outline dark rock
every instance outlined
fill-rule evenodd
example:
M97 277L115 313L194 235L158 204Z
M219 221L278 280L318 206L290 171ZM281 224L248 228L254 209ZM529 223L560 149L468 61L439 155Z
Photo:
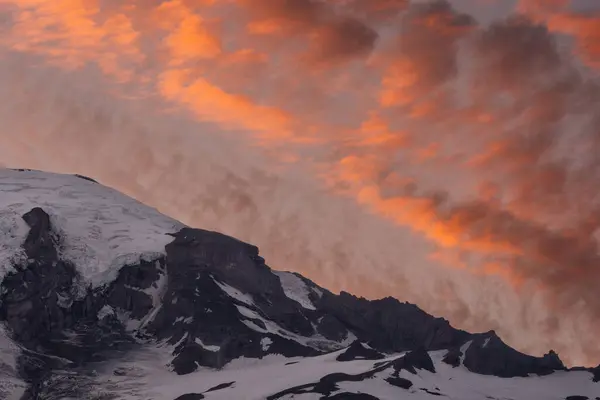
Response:
M599 382L600 380L600 365L597 366L597 367L590 369L590 371L593 375L593 382Z
M338 393L332 396L325 397L327 398L325 399L329 399L334 400L332 399L341 400L380 400L379 398L369 394L361 393L341 392L343 393Z
M442 394L438 392L431 391L425 388L420 388L420 390L427 393L431 395L438 396L442 396Z
M336 357L336 361L350 361L359 359L370 360L377 360L385 358L385 356L375 350L367 348L361 343L359 341L355 341L342 353Z
M129 312L130 319L140 320L146 316L153 308L153 301L150 295L143 291L149 289L160 279L161 275L165 274L164 257L151 262L143 261L136 265L128 265L123 267L119 272L116 279L111 283L103 294L106 304L114 308Z
M412 387L413 383L409 380L401 377L392 376L385 379L388 383L394 386L399 387L404 389L408 389Z
M205 398L206 397L202 394L196 393L189 393L180 396L173 400L200 400Z
M455 348L450 350L449 350L442 359L442 363L443 362L454 367L458 367L460 364L460 359L463 354L460 348Z
M54 242L52 235L50 219L49 215L39 207L35 207L30 211L22 216L30 228L29 232L24 242L23 247L27 255L30 259L34 259L40 262L48 260L52 261L57 259L57 255Z
M23 245L28 258L27 262L6 275L0 284L0 320L5 323L13 338L22 346L23 350L17 361L19 376L31 384L28 393L33 398L43 398L44 394L62 387L73 379L69 374L53 376L52 371L75 367L91 361L100 361L110 352L130 348L135 341L125 332L121 323L115 317L97 321L97 312L106 303L102 293L83 288L76 268L70 263L60 259L57 251L62 239L52 228L49 215L37 206L22 217L31 228ZM75 392L71 393L66 389L61 389L64 397L81 397Z
M589 400L589 397L585 396L577 395L566 396L565 400Z
M331 315L327 314L318 320L317 327L317 332L319 333L329 340L340 341L344 340L348 334L348 330L338 319Z
M5 322L16 340L22 343L25 347L33 349L43 343L48 345L59 340L63 330L74 327L80 319L94 312L92 293L88 291L86 296L80 297L79 277L74 266L59 259L56 247L60 241L59 237L53 233L48 214L40 208L34 208L22 217L31 228L23 246L30 260L28 264L8 273L1 282L2 290L0 296L0 320Z
M505 344L493 331L483 334L477 335L465 353L465 357L463 361L463 365L472 372L487 375L492 375L500 377L525 377L529 374L546 375L558 370L564 370L566 369L556 354L552 351L547 354L543 357L535 357L523 354Z
M400 302L392 298L371 301L353 296L345 292L337 296L325 291L317 305L319 311L334 317L355 334L360 341L368 344L375 349L381 352L397 352L411 350L421 347L431 350L442 349L459 346L469 338L469 333L452 328L448 322L441 318L435 318L421 310L415 305Z
M391 364L389 361L371 370L359 374L353 375L342 373L335 373L324 376L318 382L310 383L290 388L270 396L265 400L276 400L289 395L308 393L318 393L324 395L326 398L339 389L336 383L345 382L360 382L371 378L376 374L388 368Z
M260 329L267 329L261 318L272 321L293 332L311 336L314 332L311 322L305 315L298 304L285 296L278 277L264 264L255 247L217 233L186 228L174 235L175 240L167 246L166 268L167 272L167 287L161 308L144 330L151 336L161 340L166 339L173 345L186 336L189 343L176 350L176 356L172 363L176 372L182 374L195 370L198 365L216 368L220 368L233 359L241 356L255 358L262 357L265 353L260 343L265 335L245 325L244 321L250 321ZM320 352L283 337L272 335L268 353L278 353L289 357L315 355ZM230 296L223 290L226 285L250 295L254 304L247 304L243 301ZM220 346L217 352L208 351L193 343L195 337L207 345ZM256 318L242 316L238 310L241 306L256 314Z
M79 178L95 183L99 183L96 180L86 176L78 174L74 174L74 176Z
M231 387L232 386L236 383L235 382L234 380L233 382L223 383L206 390L206 392L210 392L220 390Z
M416 369L423 369L435 373L434 365L427 351L423 348L419 348L419 349L411 351L407 353L402 357L392 361L392 365L396 372L399 372L404 369L416 375Z
M172 361L173 370L179 375L183 375L188 374L197 370L199 366L207 366L215 368L221 368L225 363L225 362L222 352L216 352L208 351L198 344L192 343L185 346L178 351L178 355Z
M198 229L184 228L175 235L175 240L166 247L169 270L169 276L177 279L180 273L196 275L201 272L205 274L209 274L218 281L225 283L252 297L253 301L264 316L290 331L307 337L315 333L311 322L306 315L307 311L296 302L288 298L283 291L279 277L271 272L270 268L264 264L264 259L258 255L258 248L222 234ZM179 266L186 266L182 270Z
M147 330L155 337L167 339L173 344L187 336L186 341L176 350L177 354L172 363L175 371L179 374L190 373L197 369L198 365L215 368L220 368L233 359L240 357L261 358L265 353L260 342L264 335L250 328L243 323L244 318L240 315L234 301L221 290L211 275L200 273L190 284L185 277L182 282L177 282L178 276L169 273L169 285L161 308L153 321L148 324ZM277 336L270 336L271 342L268 353L278 353L289 357L315 355L319 353L313 349L301 345L295 341ZM195 337L207 345L219 346L219 351L210 351L193 342Z

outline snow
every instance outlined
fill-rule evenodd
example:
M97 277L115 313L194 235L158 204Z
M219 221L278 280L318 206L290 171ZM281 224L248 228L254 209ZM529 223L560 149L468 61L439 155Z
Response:
M181 223L163 215L156 210L105 186L75 176L35 171L19 171L0 168L0 277L11 270L12 265L26 260L21 246L30 229L21 216L35 207L40 207L50 215L52 225L62 239L60 254L63 259L73 262L85 281L96 287L113 280L121 266L138 262L143 259L151 262L165 253L165 245L174 239L166 233L175 233L183 227Z
M460 347L461 356L460 354L459 360L461 365L463 364L466 354L466 352L471 345L473 341L471 340L470 340Z
M273 342L270 338L266 337L265 337L261 339L261 346L263 351L268 351L268 350L270 346Z
M279 277L283 289L286 296L300 304L304 308L312 310L316 309L315 307L308 297L309 293L309 290L304 281L296 275L290 272L272 271Z
M130 391L130 397L118 397L124 400L135 400L139 399L154 400L174 399L185 393L199 393L225 382L236 382L233 387L205 394L207 399L235 400L264 400L266 395L280 391L295 385L315 381L324 375L334 372L343 372L353 374L360 373L372 368L373 361L360 361L341 363L335 360L340 351L313 358L287 358L280 355L270 355L261 359L241 358L234 360L221 370L216 370L204 368L195 373L181 376L166 373L164 368L165 360L156 350L146 350L136 354L121 365L108 367L105 372L101 371L95 382L100 392L110 384L120 389L121 385L138 386L135 391ZM116 368L130 368L136 366L141 376L136 378L130 376L116 377L110 372ZM296 360L297 364L285 365Z
M267 333L280 336L286 339L295 341L304 346L326 351L329 350L336 350L347 344L344 343L340 344L340 343L327 339L320 334L314 335L310 337L302 336L285 329L273 321L263 317L256 312L244 306L236 305L237 310L243 317L264 322L265 328L260 327L250 320L242 319L242 321L247 327L260 333ZM352 338L348 335L347 340Z
M116 313L114 309L111 306L105 305L98 311L97 316L98 319L101 320L108 316L115 315Z
M254 302L251 296L243 293L237 289L231 286L213 279L216 284L229 296L237 300L250 306L254 306Z
M147 349L130 355L128 359L121 362L117 367L128 369L136 368L136 374L118 377L111 374L113 368L98 369L99 373L94 382L93 391L106 391L106 387L115 387L115 391L128 387L128 396L119 396L124 400L156 400L173 399L187 393L201 393L217 385L229 382L236 382L231 387L204 394L207 400L263 400L268 396L292 387L316 382L325 375L339 372L354 375L372 370L378 363L399 358L402 354L392 355L383 360L359 360L340 362L334 360L343 350L316 357L298 358L286 358L280 355L270 355L261 359L238 358L220 370L202 368L197 372L181 376L166 372L164 365L166 357L155 349ZM600 384L592 382L590 372L559 372L543 377L513 378L508 379L474 374L461 366L455 368L440 361L447 351L430 352L437 373L417 369L417 375L404 371L400 371L400 376L413 382L413 386L407 390L390 385L384 379L392 375L393 369L389 368L378 373L373 378L357 382L341 382L337 384L340 392L368 393L383 400L393 399L426 400L445 398L457 400L480 400L488 398L520 400L562 400L570 395L581 395L593 398L600 395ZM307 393L301 395L287 396L286 399L315 399L323 396ZM423 389L438 393L442 396L427 393Z
M534 376L526 378L501 378L471 373L462 366L455 368L440 361L447 351L429 352L435 365L436 373L420 370L414 375L406 371L401 371L400 376L413 382L413 387L406 391L402 398L419 400L440 398L440 396L432 395L420 390L422 388L445 395L452 399L471 400L479 400L487 398L522 400L562 400L570 395L583 395L592 398L600 395L600 384L592 382L591 373L574 371L568 372L560 371L544 377ZM338 385L341 390L358 390L385 399L392 398L384 393L388 388L380 384L376 387L372 383L380 380L375 379L358 383L360 388L355 383L345 382Z
M221 348L220 346L212 345L208 345L204 344L202 340L198 338L195 338L195 342L199 345L203 347L205 349L212 352L216 352L220 350Z
M27 386L25 382L17 378L16 361L19 349L9 337L5 327L0 324L0 399L13 400L19 400L23 395Z
M242 320L242 323L252 330L253 330L260 333L268 333L268 331L260 327L253 322L248 320Z
M168 274L166 268L162 267L160 262L155 260L155 266L159 273L159 278L148 288L141 291L151 296L153 308L142 321L141 320L137 329L140 329L152 322L162 307L164 294L166 293L168 282Z

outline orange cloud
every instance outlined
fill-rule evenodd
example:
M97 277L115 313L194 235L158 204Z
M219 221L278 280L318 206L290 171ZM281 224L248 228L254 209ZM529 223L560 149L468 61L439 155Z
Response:
M185 70L170 70L161 75L158 87L161 93L166 99L178 102L187 106L200 118L207 121L221 124L224 128L235 129L249 129L260 133L261 138L267 137L271 139L289 139L291 135L291 118L283 112L274 108L254 104L251 99L238 95L228 93L201 78L190 78Z
M474 27L474 20L465 14L460 14L454 11L448 2L440 0L434 2L412 5L403 18L403 22L395 42L386 52L382 59L385 64L385 68L380 95L380 103L386 107L403 106L414 102L423 95L434 96L439 87L456 76L457 70L457 42Z
M586 303L585 314L598 323L599 305L590 282L597 280L597 250L594 237L600 221L595 192L599 175L597 128L591 117L600 111L600 89L558 48L556 31L578 37L578 53L592 66L595 52L595 19L565 12L563 2L529 2L529 17L515 16L484 26L440 0L428 2L340 0L336 2L267 0L127 2L123 4L78 0L0 0L14 9L15 21L0 41L7 52L19 52L86 77L92 65L109 78L107 91L117 88L146 107L146 102L159 105L144 114L130 111L124 97L117 97L132 126L119 126L126 134L119 140L97 132L115 132L114 121L88 104L68 109L66 122L93 108L93 134L67 132L36 139L48 146L66 136L73 152L53 147L71 169L92 163L92 148L114 162L114 166L99 156L94 170L139 196L160 200L162 206L199 224L208 223L261 245L278 255L277 262L298 265L331 284L354 285L360 290L402 292L426 260L448 263L483 280L494 274L521 288L536 287L553 309L566 315L581 298ZM468 300L450 282L438 281L454 301L452 314L460 323L489 317L471 315L482 299ZM417 257L413 248L400 252L395 241L384 239L388 232L406 232L428 240ZM195 118L186 129L170 121L173 131L160 138L153 122L164 114ZM32 143L11 137L11 148L35 161ZM433 296L419 295L434 309L451 309ZM212 171L223 159L229 169L212 182ZM376 266L372 281L363 286L364 265ZM210 184L189 188L199 170ZM24 83L10 95L37 92ZM346 222L365 210L365 222ZM360 232L373 222L372 240ZM415 272L398 261L410 256ZM27 127L25 138L36 138L32 125ZM514 310L498 299L509 317ZM370 252L348 249L351 242ZM343 284L335 279L351 269ZM230 132L208 135L216 127ZM307 262L303 254L319 254ZM62 121L55 130L67 129Z
M549 29L571 35L576 38L577 44L577 52L585 63L594 68L600 68L600 11L595 15L568 13L556 14L550 17L547 22Z
M55 1L37 0L20 1L2 0L0 4L4 3L18 7L16 14L11 36L1 39L5 44L17 50L31 52L52 57L57 63L70 68L78 68L89 63L96 63L104 73L115 77L122 82L132 78L131 66L143 62L144 56L137 46L139 34L133 27L132 21L124 14L117 12L100 22L96 21L100 10L97 0L59 0Z
M547 25L550 30L572 36L576 41L576 52L587 65L594 68L600 68L600 24L600 10L593 13L582 13L571 11L572 0L521 0L518 6L518 10Z
M164 43L168 47L170 52L169 63L172 65L180 65L190 61L194 61L200 59L212 59L222 54L222 47L219 38L213 33L206 28L204 19L200 16L195 14L190 10L179 0L174 0L160 4L155 11L160 17L156 18L162 22L161 27L170 32L164 39Z
M370 112L367 118L361 124L359 131L360 137L357 144L359 146L378 146L378 150L384 151L387 150L396 150L405 146L408 145L409 136L407 132L401 131L395 131L391 129L388 123L376 112Z
M249 11L251 18L248 24L248 32L261 35L279 35L283 34L285 38L296 37L304 38L309 44L308 53L304 54L305 59L312 63L323 64L336 64L367 56L371 53L376 43L378 36L377 32L369 26L358 19L350 16L341 14L324 2L312 0L300 0L292 2L281 0L240 0L239 2Z

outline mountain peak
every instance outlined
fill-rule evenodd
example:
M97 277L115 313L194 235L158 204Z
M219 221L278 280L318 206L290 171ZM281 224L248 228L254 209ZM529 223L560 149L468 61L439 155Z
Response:
M498 387L489 394L503 393L501 378L548 376L560 383L556 370L566 372L578 382L579 393L599 393L592 370L567 371L553 351L541 358L522 354L504 343L494 331L472 334L452 327L448 321L429 315L417 306L389 297L373 301L342 292L338 296L296 273L271 270L255 246L220 233L187 227L103 185L78 177L30 171L0 170L0 227L5 234L0 239L2 278L0 285L0 351L4 343L19 347L4 379L0 368L0 385L24 390L23 399L74 398L97 400L90 393L102 393L110 398L171 400L187 394L202 398L237 398L260 399L319 394L320 398L348 398L371 387L371 398L397 398L406 395L438 396L449 395L463 399L480 399L482 388L460 389L447 383L446 375L465 381L487 374ZM255 380L283 372L286 377L267 379L257 386ZM242 381L258 389L250 393L240 387ZM512 393L511 398L534 398Z

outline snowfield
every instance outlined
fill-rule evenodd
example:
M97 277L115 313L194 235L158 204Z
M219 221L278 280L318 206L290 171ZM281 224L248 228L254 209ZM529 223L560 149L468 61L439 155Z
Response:
M260 360L240 358L233 361L221 370L203 369L181 377L167 372L168 354L167 347L139 351L116 363L98 367L92 386L95 391L109 393L119 393L123 400L172 400L189 393L203 394L207 400L263 400L274 394L289 388L319 381L322 377L333 373L360 374L374 369L379 363L400 358L403 354L392 355L382 360L360 360L341 362L335 359L343 350L317 357L301 358L287 358L277 355L270 355ZM533 376L526 378L503 378L473 374L461 365L455 368L441 361L446 351L429 352L436 369L435 373L419 369L415 375L402 369L399 376L412 382L413 386L407 390L391 385L384 380L394 372L391 368L378 372L374 377L357 382L341 382L337 384L340 389L332 394L348 392L369 394L383 400L413 399L418 400L446 399L461 400L563 400L572 395L586 396L593 400L600 395L600 384L592 382L590 372L557 372L543 377ZM323 394L309 392L304 394L285 395L279 399L321 399ZM114 369L128 372L122 376L113 376ZM212 388L227 384L231 384L223 389L206 392ZM125 397L122 388L127 388Z
M35 171L0 169L0 255L0 277L4 275L15 262L24 261L25 257L21 247L30 229L21 216L35 207L41 207L50 215L52 224L63 239L61 254L63 259L71 261L77 268L85 281L97 286L113 280L120 267L144 259L150 261L164 255L164 246L174 239L166 234L180 230L184 225L135 200L107 187L81 177Z

